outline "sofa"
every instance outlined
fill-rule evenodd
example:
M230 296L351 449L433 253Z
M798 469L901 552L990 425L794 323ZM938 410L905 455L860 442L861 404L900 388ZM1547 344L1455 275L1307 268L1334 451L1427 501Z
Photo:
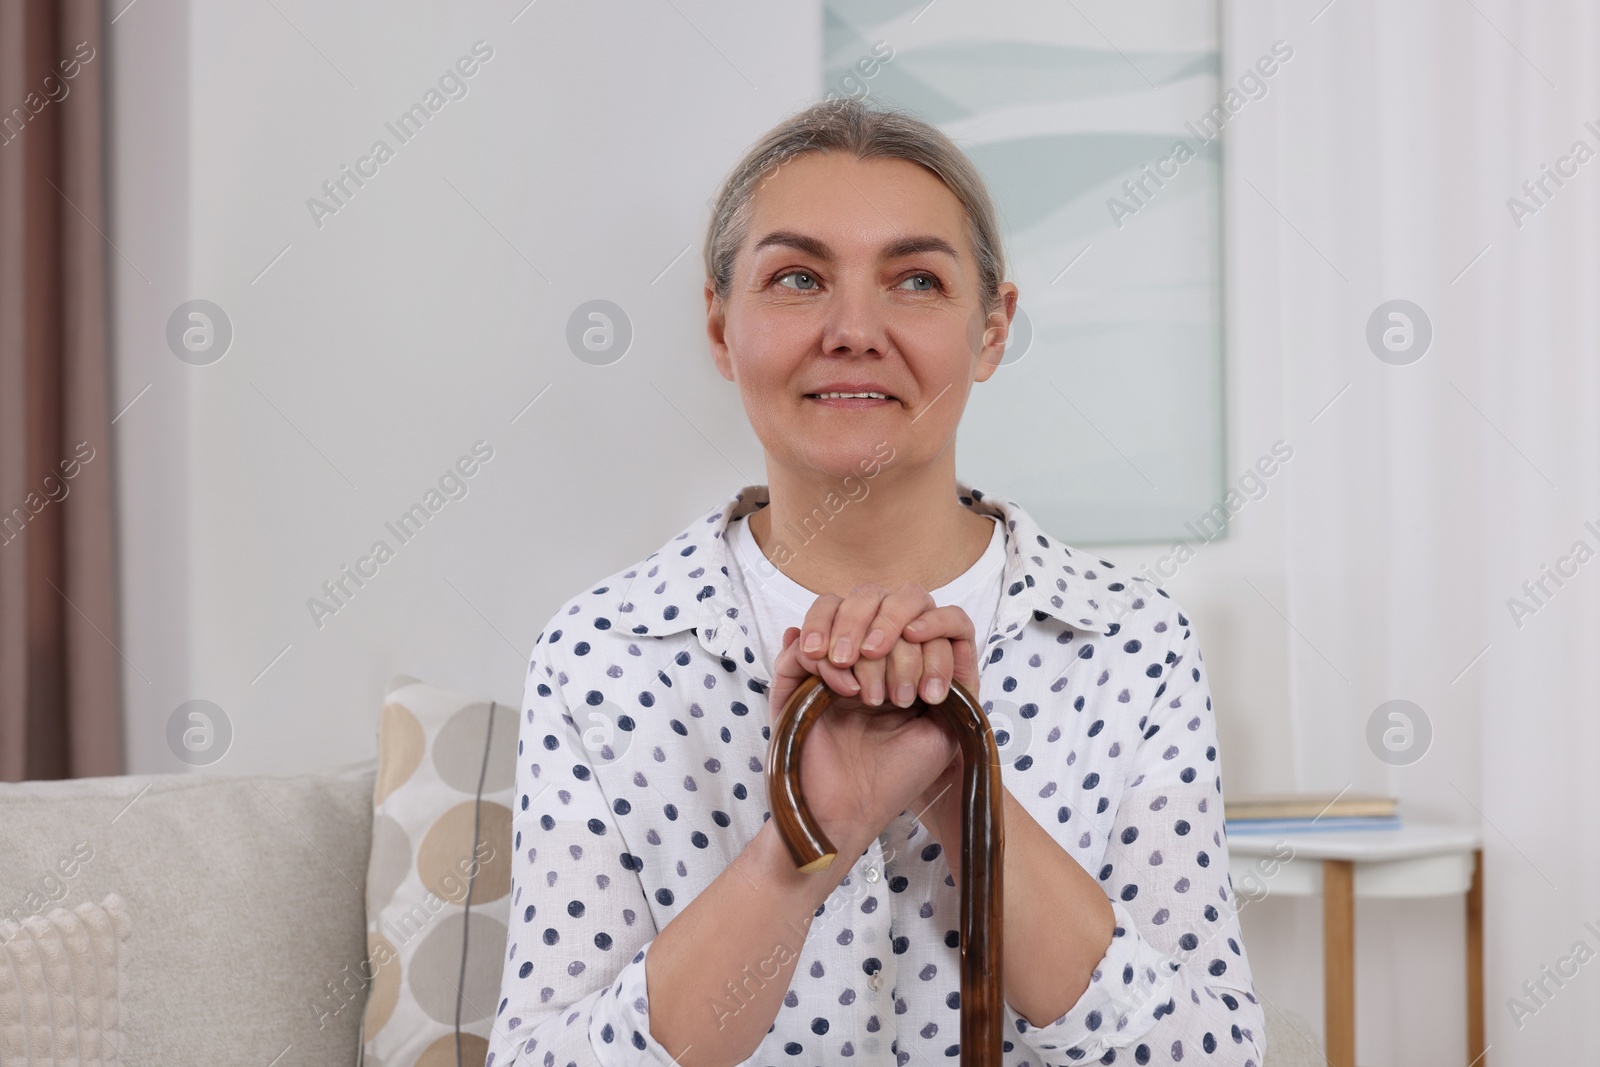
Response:
M117 942L120 987L106 988L76 969L72 977L77 1004L70 1019L54 1011L56 1052L80 1051L85 1061L173 1067L225 1064L357 1064L365 988L345 988L346 969L367 957L364 891L371 839L376 759L321 773L281 777L166 774L0 784L0 943L14 974L22 951L34 951L40 935L28 933L52 912L116 901L126 920ZM49 1063L50 1037L35 1025L23 1028L4 986L0 986L0 1061Z
M396 679L379 714L379 757L314 773L283 776L240 776L206 772L0 784L0 1064L74 1062L159 1067L359 1065L363 1067L440 1067L482 1063L497 994L509 899L509 821L516 724L515 708ZM1268 1008L1268 1061L1274 1067L1324 1063L1305 1021Z

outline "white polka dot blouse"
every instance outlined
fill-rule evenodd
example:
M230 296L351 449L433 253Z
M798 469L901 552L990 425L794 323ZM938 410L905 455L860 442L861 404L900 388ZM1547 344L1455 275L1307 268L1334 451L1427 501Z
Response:
M652 1038L645 961L655 936L726 868L770 817L764 765L770 732L766 669L756 651L750 609L724 536L728 522L768 504L767 486L748 486L644 559L568 600L537 636L519 729L508 944L486 1067L670 1066L674 1055ZM1010 1067L1121 1063L1261 1066L1264 1016L1254 991L1229 877L1215 721L1198 640L1185 613L1161 588L1047 536L1015 502L957 483L960 502L1004 525L1006 551L1000 607L980 662L980 700L995 729L1004 784L1035 820L1102 885L1115 913L1115 935L1079 1001L1060 1018L1035 1028L1005 1004L1004 1062ZM748 1064L793 1067L954 1063L959 1053L959 890L930 832L907 810L884 830L813 917L782 1008Z

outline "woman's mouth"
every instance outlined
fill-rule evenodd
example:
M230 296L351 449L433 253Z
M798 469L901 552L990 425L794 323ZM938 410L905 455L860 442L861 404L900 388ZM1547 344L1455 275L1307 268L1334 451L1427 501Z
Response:
M805 394L807 398L829 407L860 408L873 407L894 402L894 398L882 392L829 392Z

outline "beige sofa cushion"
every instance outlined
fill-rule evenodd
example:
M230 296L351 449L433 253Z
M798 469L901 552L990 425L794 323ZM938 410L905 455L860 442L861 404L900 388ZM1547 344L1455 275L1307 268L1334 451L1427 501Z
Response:
M367 761L321 774L286 777L226 777L200 773L0 784L0 921L17 922L115 893L124 900L131 925L127 948L127 992L122 1001L125 1064L190 1067L242 1062L289 1063L356 1064L359 1025L366 989L355 977L366 956L363 907L376 762Z
M394 681L381 713L372 852L367 877L368 971L373 981L365 1017L365 1067L454 1067L458 1062L480 1066L485 1059L507 941L517 706L473 698L403 678Z

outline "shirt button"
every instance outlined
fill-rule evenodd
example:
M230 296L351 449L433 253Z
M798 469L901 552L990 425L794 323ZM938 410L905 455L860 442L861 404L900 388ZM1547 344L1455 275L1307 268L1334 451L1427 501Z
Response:
M880 872L875 865L866 868L865 875L866 881L870 883L877 883L880 878Z
M869 986L875 993L881 990L882 983L881 972L874 972L868 979Z

